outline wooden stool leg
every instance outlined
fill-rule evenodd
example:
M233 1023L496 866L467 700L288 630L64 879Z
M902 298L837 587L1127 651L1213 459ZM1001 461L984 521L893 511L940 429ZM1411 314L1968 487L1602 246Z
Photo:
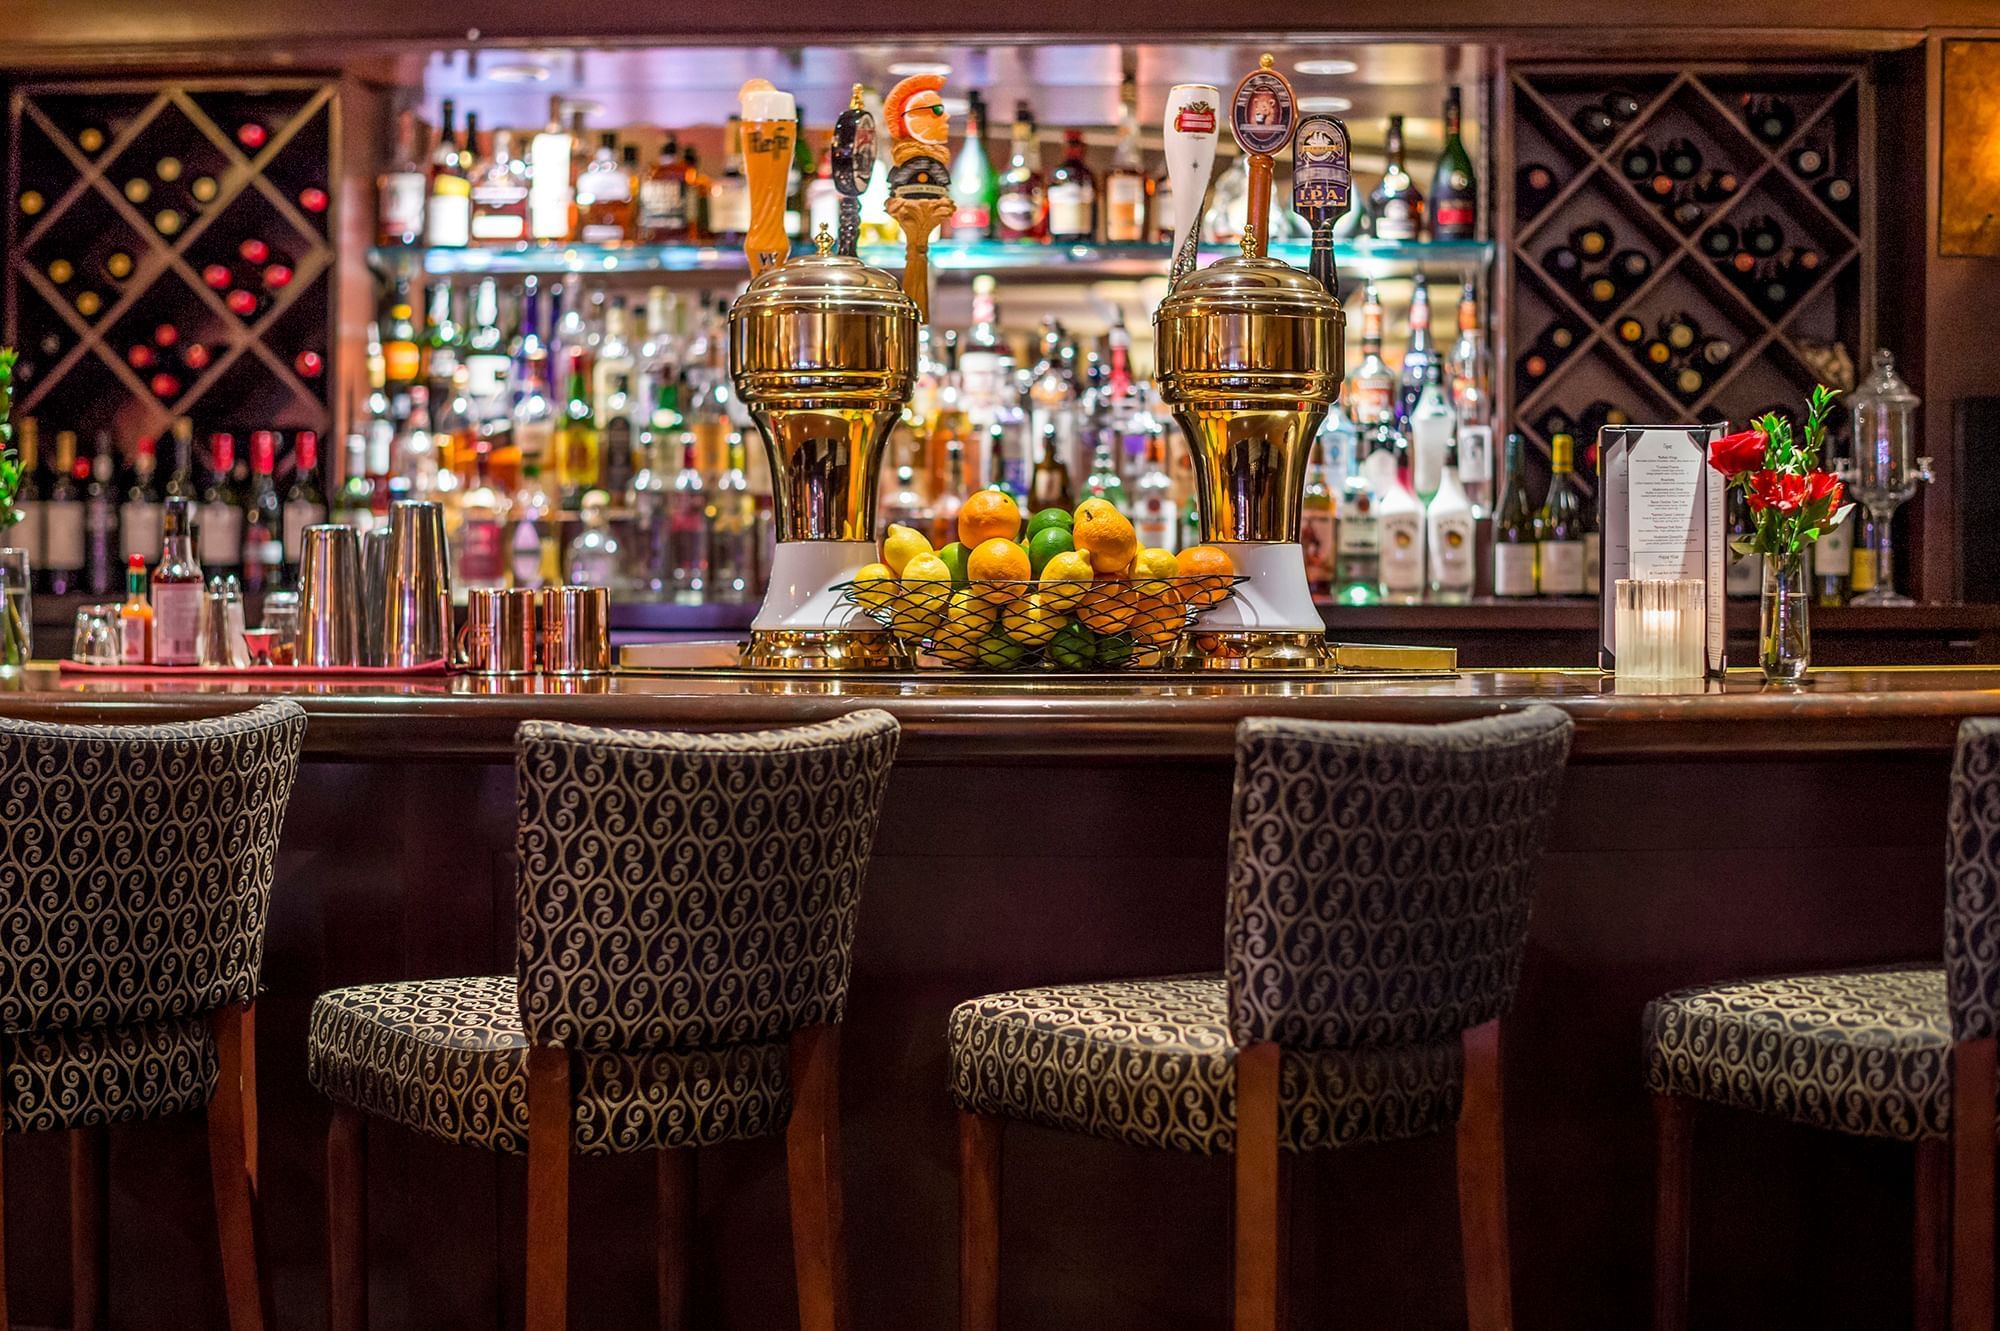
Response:
M1654 1094L1653 1105L1656 1133L1653 1331L1686 1331L1688 1309L1693 1121L1696 1102L1681 1096Z
M787 1134L788 1171L797 1293L802 1331L845 1331L850 1326L839 1139L839 1029L834 1025L803 1028L791 1035L789 1057L793 1107Z
M659 1320L661 1331L687 1331L691 1282L692 1234L695 1215L695 1155L693 1149L665 1150L658 1152L656 1229Z
M1511 1331L1513 1324L1505 1178L1499 1021L1495 1019L1463 1032L1464 1078L1462 1105L1457 1127L1457 1160L1466 1302L1470 1331Z
M1256 1043L1240 1049L1236 1056L1236 1121L1234 1243L1234 1331L1277 1331L1279 1324L1283 1214L1280 1202L1280 1138L1279 1134L1281 1049L1274 1043Z
M1000 1180L1005 1119L961 1110L959 1116L961 1241L960 1256L960 1331L998 1331Z
M1988 1038L1957 1042L1953 1048L1953 1150L1951 1294L1952 1324L1956 1331L1990 1331L1994 1323L1996 1040Z
M1917 1331L1945 1331L1949 1321L1948 1268L1949 1259L1951 1152L1948 1142L1929 1140L1918 1142L1916 1150L1913 1265L1913 1325Z
M213 1195L220 1241L230 1331L261 1331L265 1324L256 1253L254 1212L247 1153L245 1105L255 1089L246 1085L243 1075L244 1020L249 1004L224 1006L210 1016L217 1053L219 1074L217 1089L207 1108L208 1142Z
M107 1223L109 1184L109 1136L106 1127L74 1129L68 1133L70 1170L72 1331L104 1331L108 1326L108 1286L106 1278L108 1244Z
M0 1331L10 1326L6 1288L6 1276L5 1171L4 1167L6 1106L8 1082L6 1064L6 1037L0 1035Z
M567 1049L531 1045L528 1062L528 1206L526 1331L565 1331L567 1307L567 1266L569 1227L569 1173L572 1139L571 1063Z
M366 1252L366 1118L359 1110L336 1106L328 1133L326 1166L328 1217L329 1331L364 1331L368 1323Z

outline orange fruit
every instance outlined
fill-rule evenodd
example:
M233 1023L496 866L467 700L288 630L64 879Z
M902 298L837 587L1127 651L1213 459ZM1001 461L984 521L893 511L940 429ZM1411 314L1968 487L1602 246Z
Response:
M1030 561L1026 550L1011 540L996 537L986 540L973 549L967 561L967 571L972 581L1026 581L1032 578Z
M965 498L958 516L958 534L960 542L968 549L973 549L990 540L997 539L1013 541L1019 533L1022 521L1020 511L1013 498L1004 491L984 488Z
M1074 547L1090 556L1093 568L1100 573L1116 572L1131 567L1140 548L1133 525L1105 501L1093 500L1080 507L1073 535Z
M1132 593L1133 609L1127 628L1136 642L1161 647L1172 644L1183 626L1184 609L1178 597L1171 593L1137 590Z
M1091 498L1084 501L1074 510L1072 528L1079 527L1088 519L1094 516L1100 516L1107 513L1117 514L1116 506L1102 498Z
M1092 583L1075 610L1079 621L1100 635L1114 635L1122 633L1130 626L1137 608L1138 599L1128 586L1116 582L1100 580Z
M1200 605L1214 605L1225 599L1235 573L1234 563L1225 551L1210 545L1199 545L1182 549L1175 559L1180 576L1205 580L1192 586L1185 592L1187 601Z

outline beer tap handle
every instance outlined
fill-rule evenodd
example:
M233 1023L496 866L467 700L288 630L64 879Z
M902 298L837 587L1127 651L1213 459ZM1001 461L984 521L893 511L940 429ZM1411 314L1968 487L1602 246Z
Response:
M1289 82L1275 70L1273 57L1266 53L1260 58L1259 67L1239 83L1232 103L1231 124L1236 139L1248 158L1249 172L1245 236L1253 237L1258 258L1268 254L1271 193L1275 159L1292 141L1297 121L1295 96Z
M1351 197L1351 168L1348 137L1344 125L1332 116L1312 115L1300 121L1293 146L1292 206L1311 226L1312 238L1310 273L1333 297L1338 298L1338 279L1332 234L1336 221L1349 210Z
M1165 159L1174 206L1174 252L1169 271L1170 290L1193 271L1197 263L1200 227L1212 197L1214 156L1217 142L1219 89L1208 84L1177 84L1168 91L1163 126Z
M896 83L884 100L884 113L893 146L888 211L904 230L906 254L903 288L918 308L920 318L927 322L930 290L928 256L930 237L951 215L948 135L949 122L941 94L943 77L937 74L915 74Z
M875 120L865 107L862 84L853 84L849 108L836 119L829 151L831 179L839 196L838 232L833 249L834 254L850 258L857 257L860 215L859 197L865 190L873 171L875 159Z
M784 261L790 253L784 215L789 172L795 148L796 102L792 94L776 90L767 80L752 79L739 90L742 144L750 208L750 224L746 233L745 250L752 277Z

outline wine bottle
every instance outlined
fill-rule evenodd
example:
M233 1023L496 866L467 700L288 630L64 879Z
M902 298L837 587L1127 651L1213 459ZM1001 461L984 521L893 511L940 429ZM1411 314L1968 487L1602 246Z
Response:
M44 508L44 535L45 545L41 582L43 591L59 596L82 591L87 554L86 519L83 490L76 473L79 460L75 433L64 429L55 435L55 456L51 482ZM88 462L84 463L84 478L88 477Z
M1662 337L1674 353L1684 353L1693 348L1700 336L1699 323L1691 316L1684 313L1675 313L1662 320L1660 330Z
M1542 259L1543 270L1561 285L1572 288L1581 277L1582 263L1576 250L1569 246L1557 245L1544 252Z
M1534 349L1525 354L1519 362L1518 371L1524 384L1533 385L1546 377L1552 367L1551 361L1546 353L1538 349Z
M1703 341L1699 349L1700 358L1711 367L1718 367L1727 363L1733 354L1734 346L1728 339L1713 335Z
M1704 231L1700 242L1702 250L1712 258L1724 261L1738 250L1740 242L1739 233L1734 226L1725 221L1715 224Z
M1621 171L1627 179L1636 183L1648 181L1658 170L1658 162L1652 147L1642 142L1635 142L1625 149L1621 158Z
M1542 431L1545 438L1552 439L1556 436L1569 434L1573 428L1571 418L1559 408L1552 408L1542 414L1536 423L1538 430Z
M1665 370L1671 363L1674 357L1673 350L1663 337L1656 337L1645 341L1641 351L1643 361L1657 373Z
M84 494L87 542L84 586L91 595L104 596L112 591L120 561L118 557L119 499L115 484L116 461L109 430L99 430L96 435L93 456L84 472L87 479Z
M1601 273L1590 278L1585 284L1583 293L1586 303L1598 312L1607 312L1618 304L1623 294L1618 281L1607 273Z
M1674 178L1661 171L1655 173L1644 182L1641 190L1656 206L1669 207L1675 199L1678 187Z
M1621 124L1631 121L1638 115L1644 105L1637 95L1625 90L1615 89L1605 93L1600 102L1604 110L1615 120Z
M1565 430L1554 434L1551 443L1552 472L1548 491L1534 521L1540 594L1549 596L1582 595L1585 589L1585 565L1583 503L1573 478L1573 439Z
M1695 179L1701 171L1702 156L1696 145L1684 138L1676 138L1668 143L1661 157L1661 169L1676 181L1689 181Z
M1559 360L1573 349L1581 335L1576 327L1558 318L1546 326L1538 340L1538 345L1552 354L1551 360Z
M227 433L215 433L210 439L209 482L202 495L198 527L198 550L203 567L211 575L237 573L242 552L243 515L240 495L232 474L235 454L234 437Z
M305 528L326 521L328 507L318 470L318 434L312 431L299 431L294 438L294 465L291 483L283 498L283 547L287 576L295 578L301 556Z
M1642 321L1635 317L1628 315L1617 322L1614 327L1614 332L1619 341L1629 346L1638 346L1644 339L1644 327Z
M1733 170L1710 168L1702 171L1693 179L1691 186L1693 198L1701 203L1710 204L1720 203L1734 196L1740 187L1740 179Z
M1751 291L1754 301L1769 314L1775 315L1783 311L1795 297L1797 290L1776 265L1769 265L1757 275Z
M1679 198L1669 212L1669 216L1674 225L1684 233L1693 231L1707 217L1707 207L1691 198Z
M1742 235L1745 248L1759 258L1775 256L1784 246L1784 234L1782 227L1767 214L1754 219L1744 227Z
M245 592L257 596L282 584L284 557L282 508L275 482L276 434L262 429L251 434L252 477L243 502L242 584Z
M161 506L164 494L158 474L156 440L150 437L141 437L137 442L132 482L119 513L121 558L129 559L135 555L149 560L160 544Z
M1614 241L1614 234L1609 226L1601 221L1592 221L1574 228L1569 236L1570 246L1585 263L1592 262L1602 258L1611 251Z
M1652 273L1653 261L1649 255L1637 249L1625 249L1617 252L1612 258L1610 267L1617 281L1628 290L1644 282Z
M1529 498L1522 436L1511 432L1505 441L1505 473L1502 496L1493 521L1493 593L1500 597L1531 597L1538 593L1536 570L1536 539L1534 509Z
M1796 123L1794 113L1789 104L1775 97L1745 95L1745 116L1752 134L1766 145L1775 147L1789 137Z
M135 205L147 202L151 194L152 184L142 177L134 177L127 180L122 191L127 200Z
M1070 128L1064 132L1065 157L1048 176L1047 192L1049 240L1059 244L1089 244L1097 237L1099 205L1097 179L1086 162L1081 129Z
M1852 181L1843 177L1828 175L1820 178L1814 184L1814 194L1837 212L1844 212L1852 206L1855 198L1855 186Z
M1433 240L1472 240L1477 234L1477 187L1473 162L1463 143L1461 135L1461 95L1459 86L1450 87L1444 110L1444 142L1436 167L1430 204Z
M128 252L121 250L115 250L105 257L103 267L106 277L115 282L122 281L129 277L134 267L134 261Z
M1620 126L1619 121L1601 105L1587 105L1578 109L1571 117L1571 124L1587 143L1600 148L1607 145L1617 136Z
M1673 373L1671 383L1676 394L1686 401L1692 401L1699 397L1706 385L1706 377L1700 368L1690 363L1679 367Z
M1516 172L1516 192L1517 212L1524 218L1540 211L1558 191L1560 187L1554 172L1547 166L1540 163L1530 162L1521 165Z
M1827 150L1819 144L1805 143L1797 146L1788 155L1788 162L1792 170L1801 177L1809 179L1816 178L1826 171L1829 161Z

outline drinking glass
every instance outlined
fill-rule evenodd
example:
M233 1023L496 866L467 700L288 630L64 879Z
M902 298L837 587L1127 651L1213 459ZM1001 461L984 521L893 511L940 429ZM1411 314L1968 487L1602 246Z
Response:
M96 665L118 665L122 657L122 630L119 619L120 608L116 603L85 606L77 610L71 658L81 664Z

